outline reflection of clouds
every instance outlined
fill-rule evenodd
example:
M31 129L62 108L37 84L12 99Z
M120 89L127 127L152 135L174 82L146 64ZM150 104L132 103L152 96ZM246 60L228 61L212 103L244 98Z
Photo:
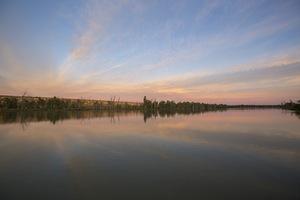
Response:
M191 123L184 122L180 122L175 124L171 122L167 123L158 123L157 127L160 128L171 128L178 129L182 129L189 126L190 124Z
M300 154L299 142L300 136L298 132L299 126L295 117L291 116L285 116L288 118L282 118L281 110L248 110L244 111L238 110L230 110L226 112L218 113L206 113L199 115L186 116L178 115L173 118L160 118L147 122L147 131L143 127L135 126L135 130L140 130L147 139L163 141L169 143L180 144L185 143L197 147L197 146L206 148L210 147L227 151L241 152L249 155L261 157L274 160L278 159L278 162L288 163L292 166L297 166L299 161L296 159Z
M114 161L110 158L123 159L129 161L131 153L161 156L165 159L172 155L164 151L163 146L168 144L175 145L187 144L193 148L208 148L221 149L225 151L231 151L249 155L256 156L288 163L292 166L299 166L300 149L299 142L300 138L299 131L298 118L290 115L283 115L280 110L231 110L224 112L203 113L199 115L177 115L171 118L163 118L159 117L144 124L142 119L144 115L138 115L133 113L121 118L120 122L112 124L110 118L92 118L87 121L69 120L53 125L49 123L42 122L38 123L31 123L29 129L24 132L17 127L16 124L1 124L0 129L2 141L18 141L22 144L17 148L7 154L8 157L14 154L20 155L23 147L22 143L42 146L58 156L62 163L75 173L80 174L81 167L86 163L93 161L87 160L89 156L101 159L108 159L109 163Z

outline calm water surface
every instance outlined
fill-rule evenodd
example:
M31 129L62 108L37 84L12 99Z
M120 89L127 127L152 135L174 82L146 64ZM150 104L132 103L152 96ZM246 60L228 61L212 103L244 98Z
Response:
M0 113L0 199L300 199L300 118L294 114L277 109L268 110L232 110L189 115L159 116L145 116L140 113L131 112L127 113L69 112L11 113Z

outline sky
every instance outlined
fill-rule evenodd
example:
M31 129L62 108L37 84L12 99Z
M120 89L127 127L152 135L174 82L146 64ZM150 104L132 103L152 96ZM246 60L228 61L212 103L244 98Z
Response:
M149 99L162 100L187 101L210 103L241 104L279 104L284 101L300 100L300 0L253 0L249 1L229 0L218 1L214 0L180 0L69 0L0 0L0 95L20 95L25 91L31 96L97 99L107 100L114 96L124 101L141 101L145 95Z

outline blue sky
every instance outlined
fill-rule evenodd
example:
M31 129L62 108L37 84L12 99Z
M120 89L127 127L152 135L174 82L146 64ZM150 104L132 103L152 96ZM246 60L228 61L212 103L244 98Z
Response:
M47 1L29 0L11 1L5 0L0 2L0 94L19 95L26 90L31 96L53 96L77 98L109 99L112 95L128 101L141 101L144 95L151 99L166 99L178 101L196 101L214 103L241 104L276 104L289 99L300 100L300 0L273 1L199 1L146 1L132 0L116 1L112 0L86 1Z

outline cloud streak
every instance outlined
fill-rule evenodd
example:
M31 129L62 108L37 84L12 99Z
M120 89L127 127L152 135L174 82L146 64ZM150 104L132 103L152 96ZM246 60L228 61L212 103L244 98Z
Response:
M70 57L75 60L79 60L87 58L95 51L96 46L100 44L103 37L103 35L109 25L113 23L113 19L122 5L120 2L104 0L105 1L86 1L88 2L82 12L80 17L83 18L79 20L77 33L74 37L74 47L70 53Z

